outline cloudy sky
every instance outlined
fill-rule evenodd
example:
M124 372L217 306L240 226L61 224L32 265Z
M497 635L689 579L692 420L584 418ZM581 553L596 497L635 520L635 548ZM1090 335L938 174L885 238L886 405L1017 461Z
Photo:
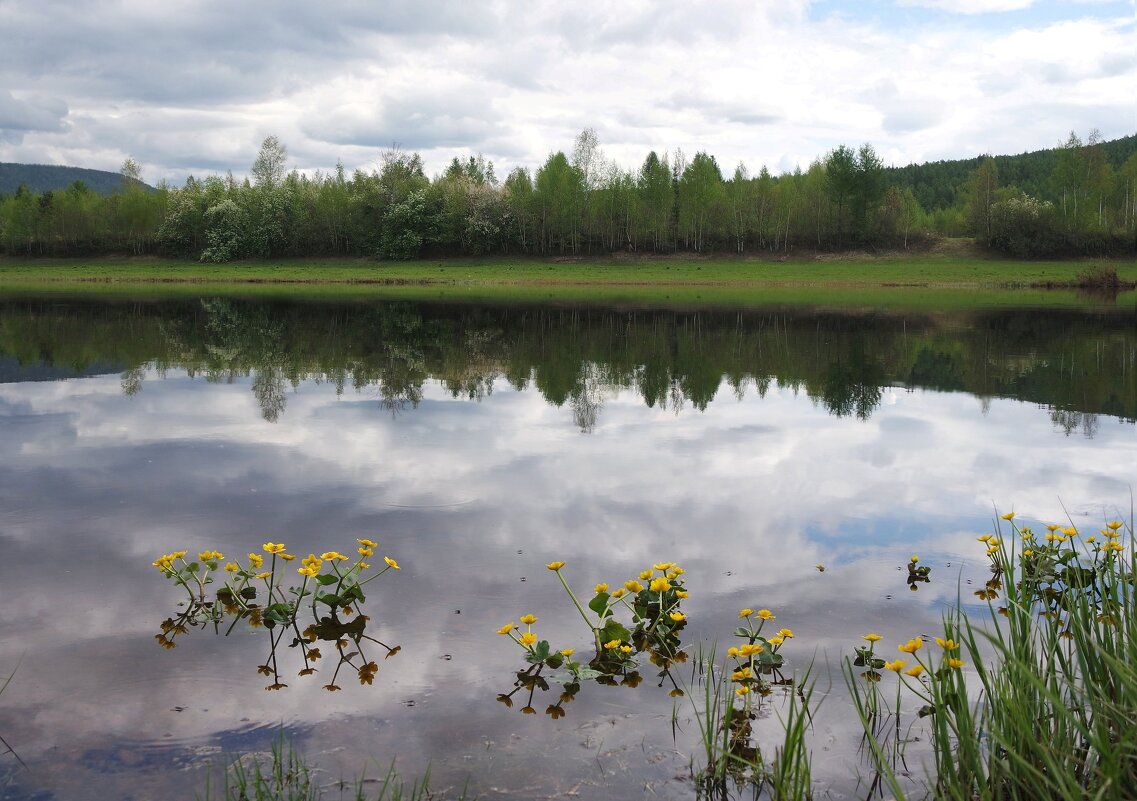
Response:
M288 146L292 168L373 168L391 145L421 153L432 175L455 155L482 153L496 163L499 177L515 166L537 167L554 150L569 150L581 129L594 127L605 154L626 168L640 165L648 151L707 150L728 170L739 162L781 173L842 144L872 143L889 164L1049 148L1074 130L1084 137L1095 127L1108 139L1137 132L1137 4L1132 0L763 0L575 2L435 0L315 3L299 0L0 0L0 160L117 169L128 154L141 163L145 180L181 183L188 174L247 173L263 138L274 133Z

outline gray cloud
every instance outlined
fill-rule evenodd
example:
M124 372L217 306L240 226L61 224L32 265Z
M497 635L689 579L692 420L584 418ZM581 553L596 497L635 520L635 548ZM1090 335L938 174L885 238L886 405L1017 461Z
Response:
M0 137L8 137L8 141L19 143L25 133L34 131L45 132L61 132L67 130L68 105L57 97L34 96L27 99L17 99L9 90L0 89Z

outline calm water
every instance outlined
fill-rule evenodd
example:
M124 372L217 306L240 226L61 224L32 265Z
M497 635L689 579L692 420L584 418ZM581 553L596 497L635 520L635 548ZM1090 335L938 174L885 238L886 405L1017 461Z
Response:
M603 797L619 792L693 799L688 766L701 760L692 708L646 663L639 687L585 685L559 719L545 713L560 691L536 692L532 716L497 700L524 666L520 649L493 632L528 611L555 646L587 651L591 639L545 563L563 558L565 577L586 594L596 582L623 583L657 560L676 561L687 569L685 646L728 645L740 606L768 607L798 635L783 648L789 675L814 665L819 701L811 737L819 797L865 795L856 777L867 773L838 665L864 632L878 630L889 644L935 631L945 606L986 576L976 535L990 530L995 506L1043 522L1073 520L1087 527L1129 512L1137 459L1137 318L1133 303L1081 309L892 314L830 309L669 310L344 303L263 303L218 299L157 303L0 299L0 677L16 673L0 700L0 797L7 799L193 798L222 754L265 751L282 726L327 781L383 772L392 760L409 777L431 768L433 784L491 798ZM370 634L402 650L380 664L373 687L345 680L339 693L321 689L328 676L296 676L295 651L281 655L288 688L265 692L266 631L190 631L174 649L159 648L154 636L183 598L150 564L161 552L214 548L239 556L272 539L299 553L353 549L357 536L373 538L404 568L369 585ZM766 704L756 735L772 757L781 705L777 693ZM913 552L932 569L932 582L910 593L900 569ZM690 685L694 658L673 677Z

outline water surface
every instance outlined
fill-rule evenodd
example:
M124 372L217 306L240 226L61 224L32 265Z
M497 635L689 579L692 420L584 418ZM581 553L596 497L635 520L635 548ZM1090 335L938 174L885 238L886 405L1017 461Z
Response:
M935 632L945 606L987 575L975 536L990 530L996 507L1044 522L1072 520L1088 528L1129 511L1137 458L1137 313L1116 307L908 314L789 307L734 310L255 302L218 298L158 303L23 299L0 302L0 581L0 675L16 674L0 702L5 798L193 798L222 754L264 751L282 726L329 781L382 772L392 760L410 777L430 767L434 783L489 797L536 798L649 790L664 798L693 798L688 766L701 760L691 708L646 664L640 686L585 686L557 720L545 713L560 691L537 693L532 716L498 702L524 664L520 650L493 632L525 612L539 615L538 629L557 646L588 650L589 636L544 563L564 558L566 578L585 593L597 582L621 583L657 560L677 561L687 569L687 650L729 643L739 607L768 607L798 635L784 649L790 675L812 665L822 703L811 732L819 793L838 798L859 792L855 775L863 772L839 661L871 629L893 642ZM173 649L159 648L154 637L182 599L150 564L162 552L216 548L236 556L274 540L300 554L353 548L356 537L373 537L403 568L376 581L367 605L373 632L402 650L382 662L374 684L327 693L319 676L289 676L286 689L264 691L265 631L191 632ZM913 552L932 568L932 582L911 593L900 570ZM757 734L772 756L780 703L773 697ZM674 679L693 682L690 662Z

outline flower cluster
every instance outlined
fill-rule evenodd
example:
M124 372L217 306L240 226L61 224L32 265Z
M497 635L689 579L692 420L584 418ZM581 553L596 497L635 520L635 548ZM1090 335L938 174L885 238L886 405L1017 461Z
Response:
M794 632L788 628L781 628L768 637L762 634L765 625L776 620L776 616L768 609L742 608L737 616L745 623L734 630L734 635L746 641L738 646L732 646L727 649L727 657L732 660L731 681L736 684L735 693L739 696L748 696L752 693L764 696L769 694L770 686L765 677L775 673L784 664L780 651L786 640L794 638Z
M228 615L233 617L226 634L242 619L254 628L264 627L270 631L270 657L257 671L275 678L267 690L285 687L276 666L276 646L287 629L295 633L293 646L319 639L335 642L341 658L336 674L345 663L357 669L362 684L371 684L378 666L365 660L361 669L351 659L361 653L361 640L378 641L363 634L368 618L356 611L366 599L362 587L385 572L401 569L392 557L384 557L385 567L366 575L371 566L364 560L372 556L377 545L372 539L358 538L358 559L332 550L302 558L296 572L301 577L299 586L281 587L288 573L287 565L298 558L282 543L266 541L259 551L249 552L246 560L227 559L219 550L201 550L197 560L189 560L187 550L161 555L152 565L188 592L189 604L177 617L165 621L157 638L163 647L174 648L174 637L187 633L190 627L218 626ZM318 648L301 647L303 666L299 675L315 674L314 662L322 656ZM314 621L301 635L297 618L306 605ZM214 582L214 573L225 580L212 599L206 596L206 587ZM349 643L355 643L350 656L345 653ZM327 689L337 689L334 676ZM342 622L340 616L355 618L349 623ZM389 648L388 656L399 650Z

